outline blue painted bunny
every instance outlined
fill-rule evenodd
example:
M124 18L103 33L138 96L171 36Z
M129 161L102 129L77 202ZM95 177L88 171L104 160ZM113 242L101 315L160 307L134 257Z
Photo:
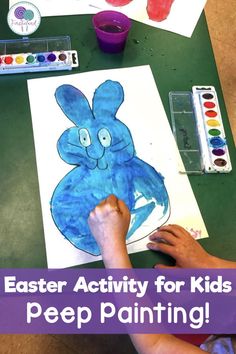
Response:
M127 239L137 230L153 211L156 206L161 206L161 218L169 212L169 200L162 176L152 167L137 157L131 134L126 125L116 118L116 113L124 99L123 88L119 82L107 80L96 89L93 97L92 110L86 98L81 91L70 85L63 85L57 88L55 95L57 102L65 114L75 125L64 132L58 140L58 153L66 163L77 166L63 178L56 187L51 200L51 211L55 224L63 235L76 247L93 255L99 255L100 251L95 240L90 232L87 221L90 212L96 205L110 194L114 194L125 202L131 212L132 220L128 234ZM140 200L145 201L140 206Z

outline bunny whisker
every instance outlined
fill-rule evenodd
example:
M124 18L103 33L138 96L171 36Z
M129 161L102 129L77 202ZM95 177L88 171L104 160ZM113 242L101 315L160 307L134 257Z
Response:
M83 149L83 147L79 145L68 142L68 145L74 146L78 148Z
M128 145L123 145L121 148L117 149L112 149L111 147L111 151L114 152L121 151L125 149L130 145L132 144L130 143L126 144Z
M115 146L121 143L123 140L121 140L116 143L112 144L112 146Z

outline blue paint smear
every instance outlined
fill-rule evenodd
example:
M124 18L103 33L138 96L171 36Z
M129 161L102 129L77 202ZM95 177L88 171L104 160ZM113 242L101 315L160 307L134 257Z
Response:
M161 219L169 213L169 200L167 191L164 184L164 178L151 166L136 156L133 140L130 132L126 125L117 119L115 115L124 98L123 88L119 82L107 80L98 87L94 94L92 111L86 98L81 91L70 85L63 85L57 88L55 95L57 102L65 114L75 125L63 133L59 139L57 146L60 157L67 163L76 166L73 170L68 173L59 183L55 189L51 201L51 211L54 222L62 234L76 247L93 255L99 255L100 251L96 242L89 229L87 221L90 212L99 203L109 195L114 194L126 203L132 215L132 222L126 239L131 238L134 233L143 223L157 206L162 206ZM141 198L146 201L141 206L137 207L137 203Z
M214 148L219 148L225 146L226 143L222 138L218 137L214 137L210 139L210 146Z

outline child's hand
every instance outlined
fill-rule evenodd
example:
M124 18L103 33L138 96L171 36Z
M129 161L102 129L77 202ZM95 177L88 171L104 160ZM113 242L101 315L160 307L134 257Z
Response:
M213 260L212 256L205 251L202 247L185 229L178 225L167 225L161 227L150 236L150 240L153 242L148 243L147 246L150 250L160 251L169 255L175 259L176 263L175 267L180 268L207 268L214 267ZM157 264L155 267L169 268L166 266Z
M129 210L123 201L119 200L116 196L110 195L107 199L103 200L89 215L88 222L90 229L100 248L102 255L106 257L107 254L110 254L114 257L118 253L123 251L123 249L126 249L125 241L129 226L130 220L130 214Z

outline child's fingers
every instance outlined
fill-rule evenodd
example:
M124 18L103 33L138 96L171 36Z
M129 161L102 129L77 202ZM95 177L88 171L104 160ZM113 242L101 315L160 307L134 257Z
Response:
M157 232L166 232L170 233L175 237L179 237L179 232L177 231L179 231L176 227L176 225L168 224L170 225L164 225L159 228L158 228Z
M166 225L162 226L157 230L160 231L166 231L172 233L175 237L182 238L188 236L189 234L184 228L179 225L173 224L169 224L171 225Z
M166 254L172 256L170 257L176 258L176 252L175 247L172 246L161 242L157 243L148 243L147 246L150 250L159 251Z
M176 244L178 241L178 239L171 233L164 231L159 231L152 235L150 235L149 239L152 241L161 242L165 242L171 245L176 245Z
M153 268L158 269L174 269L179 267L176 266L170 266L162 264L158 264L158 263L154 265Z
M186 229L179 225L171 225L174 227L176 235L179 237L189 237L193 238L192 237L188 231Z
M146 246L147 246L147 248L151 249L149 250L159 251L159 249L157 243L149 242L148 242Z
M101 208L105 206L107 202L107 199L104 199L97 205L96 206L94 209L95 212L98 208Z
M93 210L89 213L88 222L89 222L95 219L95 210Z
M109 195L106 199L102 200L99 204L95 209L96 210L99 212L104 213L104 212L109 213L112 211L116 211L119 212L118 199L115 195Z
M178 239L174 233L167 231L164 229L159 229L149 236L149 239L152 241L158 241L162 238L166 241L172 244L177 244L175 243L179 240Z
M118 199L115 195L111 194L113 195L109 195L106 200L107 203L113 208L117 208L118 206Z
M118 199L117 203L118 207L119 208L121 212L125 212L129 213L129 210L127 206L124 202L123 200Z

